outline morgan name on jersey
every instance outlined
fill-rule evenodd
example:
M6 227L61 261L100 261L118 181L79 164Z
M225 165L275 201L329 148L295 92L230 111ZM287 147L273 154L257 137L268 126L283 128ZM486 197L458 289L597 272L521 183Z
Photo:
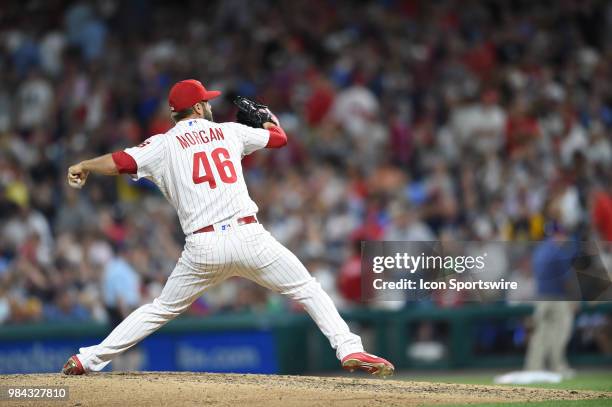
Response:
M186 132L182 135L175 135L176 139L179 143L183 149L196 145L210 143L208 142L224 140L224 136L221 128L209 128L207 133L206 128L198 131Z

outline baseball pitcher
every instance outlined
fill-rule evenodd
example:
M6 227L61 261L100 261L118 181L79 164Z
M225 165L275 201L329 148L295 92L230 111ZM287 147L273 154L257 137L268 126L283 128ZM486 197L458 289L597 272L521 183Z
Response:
M199 81L191 79L178 82L170 89L169 102L172 118L176 125L166 133L153 136L137 146L81 162L68 168L68 184L76 188L83 187L90 173L107 175L130 174L136 179L144 177L153 181L176 210L186 239L184 250L158 298L134 311L98 345L80 348L78 354L69 358L62 370L66 375L78 375L101 370L116 356L133 346L183 312L207 289L233 276L244 277L301 303L334 348L343 368L350 371L358 369L382 376L392 375L395 367L385 359L364 352L360 337L351 332L329 297L296 257L265 230L256 217L258 207L249 196L240 160L258 149L284 147L288 139L276 118L267 107L244 98L237 98L238 122L214 123L209 101L220 95L220 91L208 91Z

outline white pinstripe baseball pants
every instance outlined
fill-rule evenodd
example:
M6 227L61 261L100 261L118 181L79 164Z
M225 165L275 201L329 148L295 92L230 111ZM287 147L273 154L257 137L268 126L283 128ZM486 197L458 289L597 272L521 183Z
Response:
M142 306L133 312L98 345L79 349L78 357L87 371L100 371L115 357L128 349L186 310L205 290L233 276L245 277L262 286L288 296L302 304L322 332L329 340L339 359L351 353L363 351L361 339L350 331L329 297L293 253L283 246L258 223L239 226L230 221L231 226L228 230L196 234L187 237L184 250L159 297L149 304Z

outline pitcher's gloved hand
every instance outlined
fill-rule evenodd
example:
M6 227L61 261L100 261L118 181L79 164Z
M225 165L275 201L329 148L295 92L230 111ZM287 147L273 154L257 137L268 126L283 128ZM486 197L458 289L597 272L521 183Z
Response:
M242 96L237 96L233 103L239 108L237 115L237 122L255 128L263 128L263 124L267 122L274 123L279 125L278 121L274 115L267 106Z

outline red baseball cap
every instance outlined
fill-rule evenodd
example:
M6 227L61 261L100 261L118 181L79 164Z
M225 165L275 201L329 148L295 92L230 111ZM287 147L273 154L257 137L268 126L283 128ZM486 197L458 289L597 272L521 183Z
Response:
M203 101L208 101L220 95L221 91L207 91L200 81L193 79L189 79L178 82L170 89L169 96L169 104L172 111L181 111L191 107L197 103Z

